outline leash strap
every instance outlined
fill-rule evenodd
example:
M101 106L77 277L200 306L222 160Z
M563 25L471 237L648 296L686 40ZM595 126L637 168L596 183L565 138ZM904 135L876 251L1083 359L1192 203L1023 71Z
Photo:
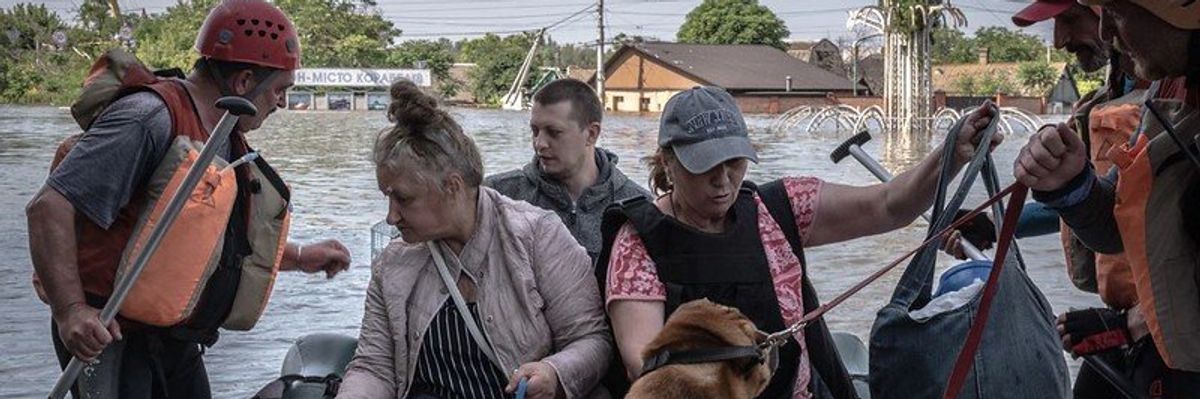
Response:
M998 202L1008 195L1013 194L1013 207L1005 216L1006 229L1012 230L1006 242L1002 233L1000 244L1004 244L1002 248L1006 251L1015 231L1015 218L1019 216L1022 204L1027 188L1019 183L1013 183L971 211L966 213L952 224L934 235L912 250L872 274L839 295L832 300L805 314L802 319L787 329L770 335L764 342L762 346L778 346L783 344L787 338L799 331L808 323L817 319L863 289L930 244L940 241L950 232L967 223L993 204ZM1010 218L1014 219L1013 227L1008 227ZM1002 252L997 252L997 258L1002 259ZM1017 193L1021 194L1018 202Z
M1004 266L1007 253L1013 242L1018 219L1023 207L1028 188L1014 184L1019 187L1012 195L1008 212L1004 216L1004 220L988 281L981 296L981 300L978 311L969 331L966 341L958 356L943 397L945 399L957 397L973 364L973 360L980 344L983 331L988 319L992 302L998 287L1000 275Z
M653 357L645 361L641 375L646 374L664 366L676 364L685 364L708 363L744 358L751 358L762 359L762 353L758 346L733 346L726 347L699 349L672 352L668 350L662 350Z
M475 320L459 290L456 282L449 271L439 243L435 241L430 241L426 243L430 251L439 273L468 330L480 348L493 364L504 372L508 372L499 361L494 348L484 335Z
M526 397L528 386L528 378L522 377L519 381L514 397L514 399L526 399Z

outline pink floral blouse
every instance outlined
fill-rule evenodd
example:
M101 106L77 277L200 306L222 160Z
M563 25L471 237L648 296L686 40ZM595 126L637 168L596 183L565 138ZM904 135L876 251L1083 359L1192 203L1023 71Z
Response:
M614 301L630 300L647 301L666 301L666 287L659 281L654 264L631 224L627 223L619 231L614 243L608 269L606 292L606 308ZM780 226L773 219L760 199L755 195L758 211L758 226L785 325L790 325L801 319L804 313L801 292L801 277L803 270L801 262L794 254ZM802 241L806 241L816 213L822 181L812 177L788 177L783 179ZM801 356L794 391L793 398L809 398L810 394L807 389L810 377L810 365L802 333L797 333L796 338L801 348Z

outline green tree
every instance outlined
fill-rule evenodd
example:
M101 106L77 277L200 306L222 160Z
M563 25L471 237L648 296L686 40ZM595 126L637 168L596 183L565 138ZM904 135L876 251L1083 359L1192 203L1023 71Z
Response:
M980 49L989 49L989 62L1031 62L1045 59L1046 48L1038 37L1021 32L1000 27L987 27L979 29L972 38L955 29L941 27L932 31L932 44L931 55L934 63L972 63L977 62ZM1051 50L1051 57L1054 62L1074 62L1073 56L1063 50Z
M42 5L18 4L6 10L0 10L0 103L44 103L62 105L68 104L77 94L89 63L88 59L69 49L70 36L68 27L57 14ZM54 38L56 31L67 35L67 44L62 46Z
M114 16L113 12L107 0L84 0L79 3L77 11L78 28L88 31L100 36L106 36L110 38L116 35L122 26L122 20Z
M979 83L973 75L965 75L960 77L952 83L957 92L967 96L975 95L979 90Z
M1045 47L1038 37L998 26L983 27L975 32L973 42L976 49L988 49L990 62L1020 62L1044 59Z
M547 66L552 66L560 68L572 67L595 68L596 64L596 48L583 45L558 43L548 37L540 50L541 56ZM622 33L613 37L613 41L619 43L628 38ZM605 48L606 52L605 56L610 55L617 46L608 44Z
M619 33L613 37L612 41L619 44L633 44L647 42L659 41L659 39L655 37L647 37L639 35L630 35L623 32Z
M1049 64L1043 61L1021 63L1018 68L1017 75L1017 79L1023 89L1024 95L1041 96L1046 95L1050 88L1058 81L1059 75L1059 71L1055 71Z
M976 95L989 96L1002 93L1009 94L1015 93L1015 86L1010 78L1008 74L988 74L981 78L978 85L979 89Z
M319 67L373 67L388 66L388 46L400 31L380 15L361 11L375 4L366 0L279 0L274 3L291 17L300 38L302 53L302 64ZM198 56L193 49L195 38L208 12L217 4L219 0L183 0L162 14L141 22L134 34L138 44L137 55L144 62L156 68L178 67L187 70Z
M134 53L151 68L190 68L198 56L193 48L196 36L207 14L220 0L182 0L161 14L145 16L127 13L117 18L105 0L81 0L77 13L80 17L74 26L69 26L45 6L21 4L0 11L0 102L69 104L76 97L93 59L105 51L123 44L116 37L126 25L133 28ZM393 38L401 32L374 10L374 0L276 0L277 4L291 17L300 35L304 65L323 67L384 67L396 65L390 48ZM56 32L63 32L67 39L63 42Z
M141 23L141 16L134 13L125 13L118 18L114 16L113 11L106 0L84 0L79 4L77 22L68 35L72 49L85 54L89 57L96 57L108 50L122 45L122 39L132 39L132 37L121 37L123 32L127 27L129 30L126 34L132 33L132 27L137 26Z
M436 41L428 40L414 40L401 43L398 47L391 49L389 56L389 63L393 66L413 68L421 64L430 70L434 80L438 82L437 86L438 94L444 97L452 97L457 94L463 83L456 80L449 73L454 60L454 44L445 38Z
M465 62L472 62L477 65L469 74L470 80L469 89L478 101L490 104L497 104L508 91L518 72L536 36L528 33L508 36L503 38L493 34L466 41L461 47L460 59ZM542 60L535 56L530 70L534 71L542 65ZM531 83L527 79L526 84Z
M302 49L303 63L316 67L347 67L384 66L389 54L385 50L401 32L377 12L365 12L360 10L372 9L376 4L371 0L277 0L276 4L291 17L299 32Z
M977 55L973 42L960 31L956 29L942 27L932 31L932 38L931 55L933 63L938 64L956 64L977 62Z
M1076 84L1077 91L1082 96L1101 87L1105 83L1106 77L1106 69L1101 69L1096 71L1090 72L1083 71L1078 65L1071 66L1071 72Z
M788 37L790 33L783 21L779 18L767 7L759 5L757 0L704 0L704 2L688 13L677 34L678 40L683 43L714 44L759 44L768 45L781 49L787 49L783 39Z
M23 3L15 5L9 9L0 11L0 42L0 47L7 51L36 51L51 45L53 32L65 30L66 26L57 14L40 4L36 5Z
M218 4L218 0L191 0L182 1L168 8L165 13L154 16L140 23L134 31L134 38L137 43L135 54L140 60L152 68L179 68L188 71L199 55L194 49L196 36L209 10Z
M1014 93L1014 86L1010 78L1007 74L988 74L980 76L972 76L970 75L962 76L952 83L956 91L963 95L972 96L991 96L1001 93Z

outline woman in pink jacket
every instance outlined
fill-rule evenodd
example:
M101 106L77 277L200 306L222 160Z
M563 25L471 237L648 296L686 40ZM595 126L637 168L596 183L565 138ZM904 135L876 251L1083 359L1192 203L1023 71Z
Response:
M571 398L608 396L594 390L608 364L612 343L604 318L597 284L591 272L590 259L554 213L507 198L481 185L483 173L479 150L452 117L409 81L393 84L389 116L397 125L377 137L374 153L379 188L389 199L387 222L400 228L402 239L393 241L373 264L357 351L347 370L337 398L510 398L521 380L527 381L527 398Z

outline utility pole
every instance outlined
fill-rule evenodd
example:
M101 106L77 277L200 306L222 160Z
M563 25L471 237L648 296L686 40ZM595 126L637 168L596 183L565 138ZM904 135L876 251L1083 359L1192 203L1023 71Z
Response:
M605 102L604 85L605 76L604 65L605 36L604 31L604 0L598 0L597 10L598 16L598 31L599 35L597 45L597 51L596 90L603 108Z

